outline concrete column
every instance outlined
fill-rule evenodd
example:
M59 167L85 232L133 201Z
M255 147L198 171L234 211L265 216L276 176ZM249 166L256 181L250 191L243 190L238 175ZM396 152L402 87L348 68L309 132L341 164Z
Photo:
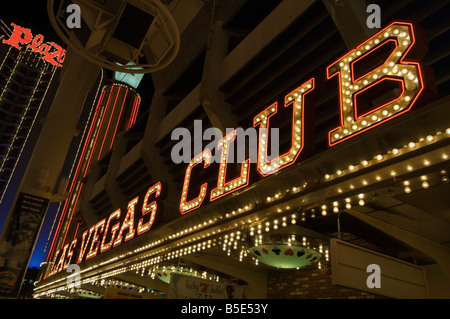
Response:
M151 106L146 129L142 144L141 155L155 183L159 181L167 183L168 191L167 199L164 202L165 211L164 214L167 220L173 219L180 216L178 207L179 199L179 195L176 190L176 186L174 182L168 178L171 174L169 173L168 168L164 163L164 158L159 153L159 148L155 145L160 124L165 115L167 103L167 99L164 95L162 90L156 90L153 99Z
M108 172L106 173L104 187L114 207L127 207L126 199L117 183L116 179L118 170L119 170L122 157L126 154L126 150L128 142L124 136L121 133L116 139L114 147L112 151L111 158L108 169Z
M69 51L61 73L61 82L48 115L44 122L40 135L22 181L19 192L23 192L50 199L55 189L72 140L77 133L77 125L88 93L92 88L99 74L100 68L85 60L81 56ZM39 177L45 177L40 180Z

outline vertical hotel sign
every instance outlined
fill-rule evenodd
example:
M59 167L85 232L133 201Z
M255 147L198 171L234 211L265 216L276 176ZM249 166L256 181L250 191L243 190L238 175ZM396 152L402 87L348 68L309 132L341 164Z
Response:
M20 193L17 199L14 210L5 224L2 235L0 238L0 296L7 297L17 297L23 279L28 266L29 260L47 208L50 200L23 193Z

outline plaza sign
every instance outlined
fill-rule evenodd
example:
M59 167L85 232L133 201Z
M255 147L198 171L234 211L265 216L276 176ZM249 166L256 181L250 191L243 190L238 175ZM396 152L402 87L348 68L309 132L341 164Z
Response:
M13 46L19 50L25 47L33 51L41 54L43 60L57 67L61 67L66 55L66 50L57 44L53 42L44 43L44 36L40 34L33 36L30 29L19 26L13 23L10 24L14 27L14 29L9 39L3 39L3 43Z
M418 44L412 23L394 22L328 66L326 70L328 79L338 77L340 125L329 132L329 146L331 147L408 112L424 94L426 78L424 68L418 60L411 60L411 53L415 54L414 58L419 59L424 56L423 46ZM76 262L80 263L147 232L152 226L156 215L161 214L157 200L163 199L164 186L159 182L149 188L142 201L137 197L130 201L124 219L119 208L93 226L83 232L81 240L76 238L57 252L54 258L55 263L50 275L55 274L67 268L72 261L74 251L79 251ZM268 160L269 137L271 121L279 109L277 101L267 107L253 118L253 127L260 128L256 168L262 179L295 163L304 148L305 96L315 90L315 79L311 78L285 96L282 107L292 109L292 120L291 145L288 151L274 159ZM240 176L227 181L228 148L236 139L236 129L219 140L217 148L221 153L217 184L209 192L209 201L211 202L249 185L250 160L244 160L241 164ZM193 197L189 190L193 168L199 164L206 168L211 164L211 151L206 147L202 152L193 157L186 170L179 207L180 213L184 215L200 207L208 195L209 184L205 181ZM363 107L367 93L373 90L392 90L392 85L397 87L397 95L379 105L373 106L369 109ZM368 71L361 72L361 59L370 55L377 57L380 51L386 53L386 47L388 56ZM135 218L135 212L140 212L141 218ZM149 197L155 198L150 202ZM391 85L386 88L387 83Z

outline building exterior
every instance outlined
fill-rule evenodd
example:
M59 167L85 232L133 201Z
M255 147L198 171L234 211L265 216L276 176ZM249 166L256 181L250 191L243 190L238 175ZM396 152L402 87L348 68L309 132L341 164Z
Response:
M34 52L30 49L25 48L20 50L6 44L2 44L3 56L0 71L2 75L1 105L0 109L2 113L2 125L1 134L2 140L1 181L0 179L1 187L0 192L2 201L19 159L38 114L58 68L42 60L39 53Z
M15 37L20 29L21 34L28 32L31 38L31 33L29 29L18 26L13 23L9 26L0 20L4 32L1 36L0 53L0 183L0 209L2 214L0 244L0 276L2 284L0 288L0 296L17 296L21 281L26 272L33 246L40 229L39 216L43 216L47 208L47 202L28 194L19 193L20 182L24 175L24 171L35 145L36 137L40 131L41 120L46 116L50 103L58 84L59 67L43 59L41 53L34 47L19 46L15 41ZM42 43L43 36L38 34L40 38Z
M151 74L154 90L149 107L131 126L111 119L114 134L104 134L101 111L91 125L93 134L82 144L95 155L80 158L80 173L70 182L84 188L64 204L73 206L62 216L34 293L34 298L270 298L450 298L449 193L450 120L448 107L449 79L448 31L444 26L447 1L376 1L381 9L381 27L368 29L366 7L355 1L343 1L341 7L330 1L165 1L177 22L182 41L179 55L169 67ZM232 163L226 152L237 145L239 129L256 128L255 137L248 131L244 161ZM273 156L273 131L268 128L279 128L279 156ZM223 139L213 141L203 133L213 127L222 132ZM189 152L188 161L174 161L174 149ZM183 128L188 140L172 134L178 128ZM203 291L196 288L203 282L215 288ZM118 98L119 93L111 93L115 84L103 90ZM105 93L98 100L99 111L104 105ZM136 94L147 91L141 85ZM105 142L98 148L97 137Z

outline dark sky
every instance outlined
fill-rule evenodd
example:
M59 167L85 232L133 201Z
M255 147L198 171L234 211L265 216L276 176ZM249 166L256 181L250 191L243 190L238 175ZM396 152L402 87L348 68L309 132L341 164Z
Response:
M23 27L31 29L33 35L40 33L43 34L46 42L53 41L62 45L64 45L52 28L47 12L47 0L9 0L7 1L2 1L2 7L0 11L0 18L7 24L13 22Z

